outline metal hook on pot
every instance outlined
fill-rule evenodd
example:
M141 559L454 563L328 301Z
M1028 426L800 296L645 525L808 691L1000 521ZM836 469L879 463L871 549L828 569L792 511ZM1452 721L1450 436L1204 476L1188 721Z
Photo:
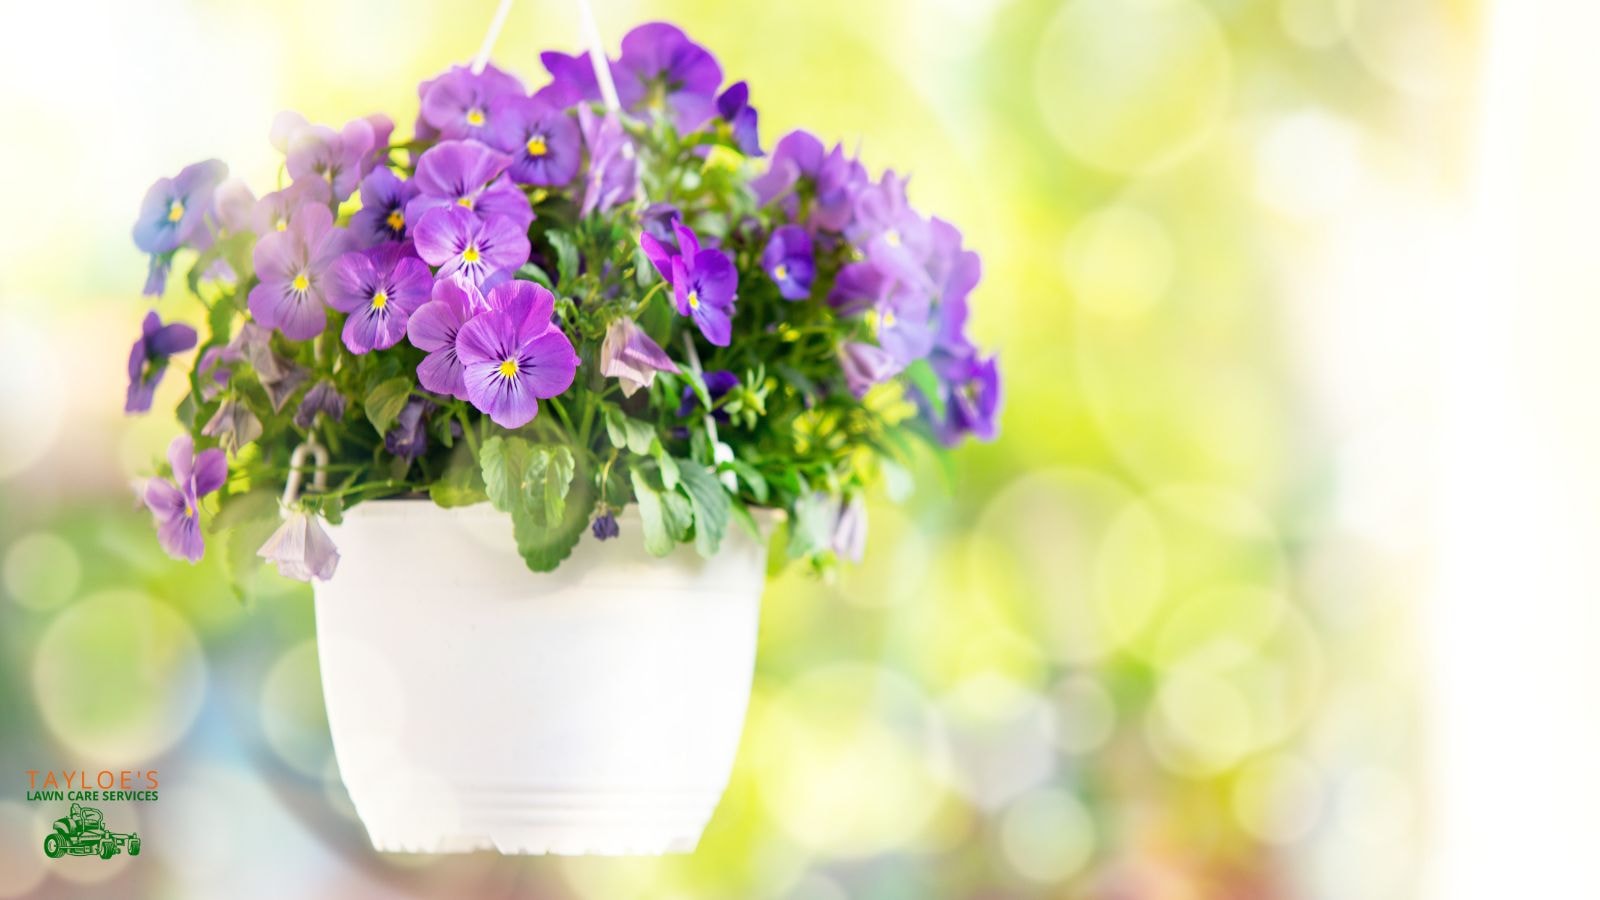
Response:
M296 447L290 458L288 475L284 492L282 496L282 505L286 508L292 507L299 497L308 454L315 457L312 486L315 491L325 491L327 486L326 470L330 463L329 452L311 437Z

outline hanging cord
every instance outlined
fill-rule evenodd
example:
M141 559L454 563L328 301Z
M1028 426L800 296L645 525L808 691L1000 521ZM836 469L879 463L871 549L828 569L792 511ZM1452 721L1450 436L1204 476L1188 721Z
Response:
M494 45L503 27L512 5L513 0L500 0L497 8L478 52L471 66L471 72L475 75L481 74L487 65Z
M321 492L326 490L326 470L330 462L329 452L311 437L296 447L291 456L289 464L289 473L282 498L282 505L285 510L292 508L299 498L308 454L315 457L315 464L312 485L313 490Z
M588 54L595 73L605 107L613 114L620 116L621 108L619 97L603 49L599 31L590 0L578 0L580 15L580 24L583 34L583 39L588 45Z

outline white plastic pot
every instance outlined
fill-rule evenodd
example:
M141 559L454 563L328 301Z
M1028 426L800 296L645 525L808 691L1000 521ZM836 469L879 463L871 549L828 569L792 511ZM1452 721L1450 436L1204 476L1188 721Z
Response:
M727 783L749 699L766 548L734 525L715 558L704 561L688 546L660 559L645 553L636 512L621 516L622 537L602 543L587 535L555 573L532 574L515 550L509 517L486 505L446 510L422 499L362 503L331 534L342 556L333 580L315 585L319 653L329 724L342 780L376 850L396 852L463 852L492 848L506 854L646 854L693 851Z

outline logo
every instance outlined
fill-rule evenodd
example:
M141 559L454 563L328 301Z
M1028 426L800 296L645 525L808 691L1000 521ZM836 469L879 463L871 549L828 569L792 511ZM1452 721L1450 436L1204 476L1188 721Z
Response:
M139 855L142 843L137 833L119 833L107 828L102 810L73 803L67 815L55 820L52 832L46 835L43 842L45 856L54 859L67 855L81 856L96 855L107 861L125 850L130 857Z

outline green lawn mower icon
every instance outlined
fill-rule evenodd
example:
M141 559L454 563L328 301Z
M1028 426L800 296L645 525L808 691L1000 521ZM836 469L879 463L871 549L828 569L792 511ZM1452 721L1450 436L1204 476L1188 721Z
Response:
M53 831L44 838L43 848L46 856L53 859L69 854L77 856L97 855L107 861L125 848L130 857L140 854L141 841L137 833L119 834L105 829L103 811L73 803L68 815L55 821Z

